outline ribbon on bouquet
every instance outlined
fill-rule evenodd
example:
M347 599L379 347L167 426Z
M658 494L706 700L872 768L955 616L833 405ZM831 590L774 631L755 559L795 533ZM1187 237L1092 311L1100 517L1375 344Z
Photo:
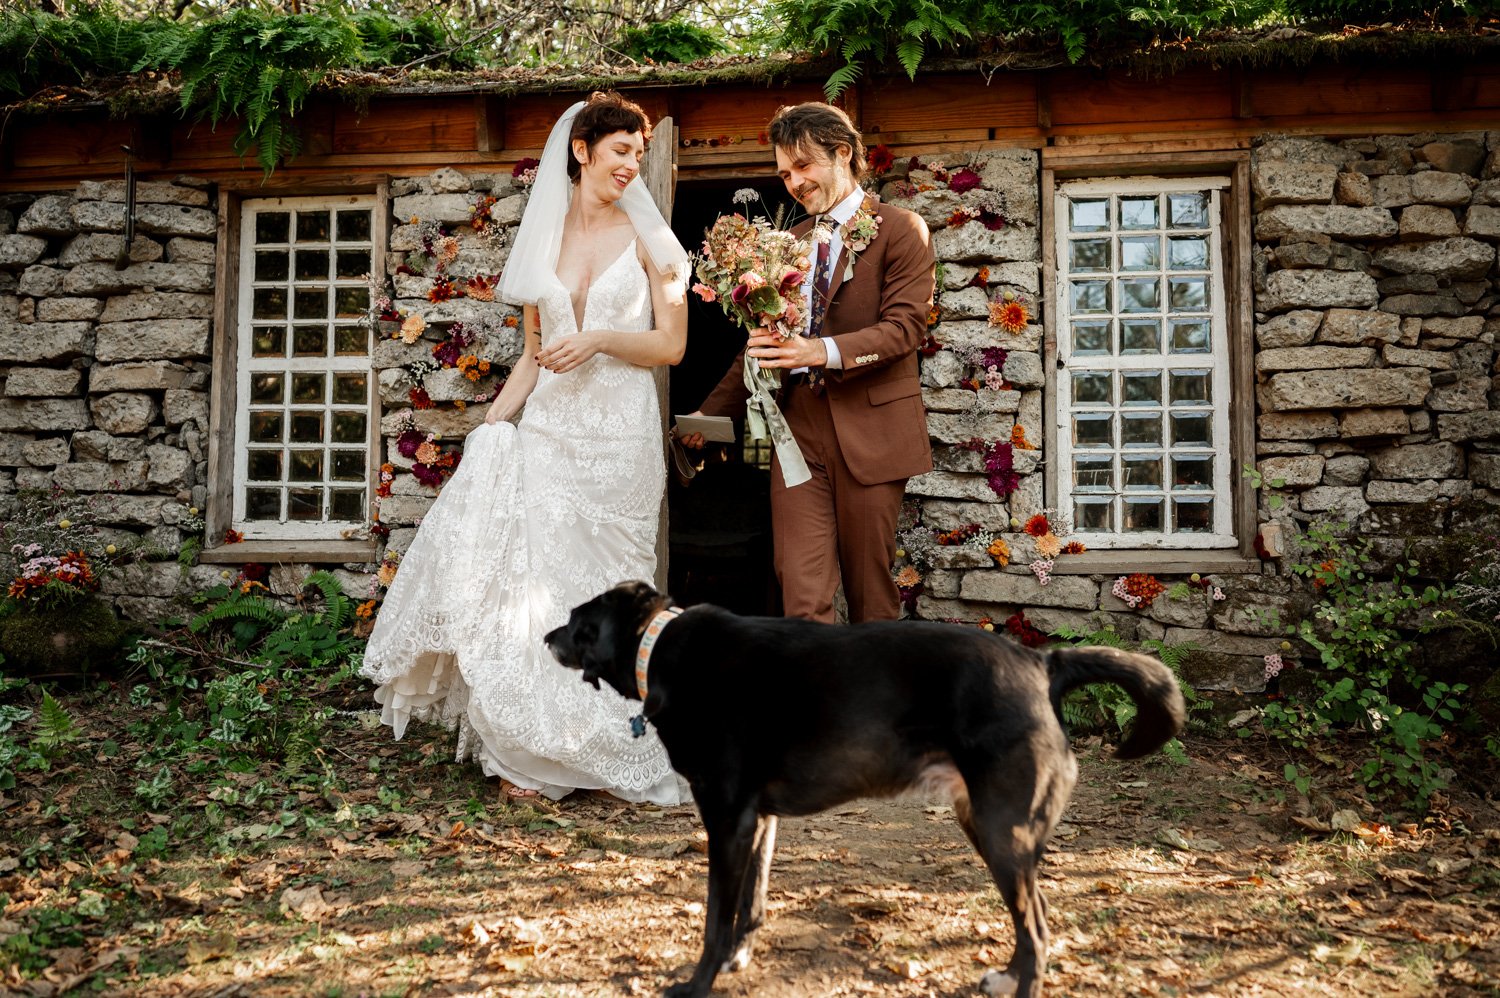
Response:
M747 403L746 433L754 440L771 440L779 459L785 487L791 488L809 481L811 476L801 451L773 395L782 383L777 371L761 369L758 359L745 355L743 372L745 384L750 393Z

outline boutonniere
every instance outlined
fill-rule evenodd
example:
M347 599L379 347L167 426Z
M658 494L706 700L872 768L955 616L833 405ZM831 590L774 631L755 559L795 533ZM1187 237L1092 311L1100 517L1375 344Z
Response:
M879 199L875 193L868 193L860 207L842 227L840 232L844 247L847 251L847 261L843 279L847 281L852 279L854 267L858 254L868 248L878 232L880 220L873 210Z

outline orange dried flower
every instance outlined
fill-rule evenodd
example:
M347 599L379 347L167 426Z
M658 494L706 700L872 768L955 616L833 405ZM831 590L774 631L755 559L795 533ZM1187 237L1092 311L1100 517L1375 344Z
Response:
M912 565L907 565L898 573L895 579L895 584L901 588L910 588L922 583L922 577L918 570Z
M1017 301L990 302L990 324L998 326L1008 333L1016 334L1025 330L1030 318L1025 305Z
M1034 450L1037 448L1027 440L1023 424L1017 423L1012 427L1011 438L1011 443L1013 447L1023 450Z
M1011 551L1007 542L1002 538L996 537L987 548L987 552L999 567L1005 567L1010 563Z
M516 328L519 324L519 320L517 316L513 315L507 315L503 321L504 325L509 328Z
M356 610L356 615L361 618L368 618L373 617L376 605L376 601L372 599L364 602L359 605Z
M1025 532L1034 537L1040 537L1053 531L1045 514L1038 513L1029 518L1024 527Z
M1066 543L1062 549L1062 554L1081 554L1086 552L1087 548L1082 542L1074 540Z
M1053 532L1049 531L1036 539L1036 551L1042 558L1055 559L1061 552L1062 547L1060 539Z
M224 544L234 544L242 542L245 539L243 533L232 529L227 529L224 536Z

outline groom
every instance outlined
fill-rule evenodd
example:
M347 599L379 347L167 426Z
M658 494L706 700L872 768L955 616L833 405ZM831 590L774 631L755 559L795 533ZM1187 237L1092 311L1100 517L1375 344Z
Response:
M862 139L845 112L822 102L780 108L769 127L779 174L789 192L812 217L792 229L801 236L816 224L828 235L803 286L810 333L781 342L765 329L752 334L745 349L765 367L787 370L780 406L806 460L813 479L788 490L778 460L772 466L771 500L775 563L786 615L832 623L834 594L842 578L851 623L899 617L899 595L891 574L898 517L907 479L933 468L915 354L923 339L934 292L934 257L925 223L913 212L881 203L858 186L867 166ZM701 407L704 415L743 415L748 394L742 374L743 353ZM702 446L695 434L683 443Z

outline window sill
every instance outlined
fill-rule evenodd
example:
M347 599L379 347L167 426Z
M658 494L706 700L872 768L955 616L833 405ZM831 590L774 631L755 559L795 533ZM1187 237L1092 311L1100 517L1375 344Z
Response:
M1235 550L1101 550L1057 558L1051 575L1128 574L1138 572L1169 574L1260 574L1262 562L1258 559L1245 557Z
M198 562L206 564L241 564L253 562L273 564L312 563L361 563L374 562L378 545L373 540L287 541L261 540L219 545L201 550L198 554Z

